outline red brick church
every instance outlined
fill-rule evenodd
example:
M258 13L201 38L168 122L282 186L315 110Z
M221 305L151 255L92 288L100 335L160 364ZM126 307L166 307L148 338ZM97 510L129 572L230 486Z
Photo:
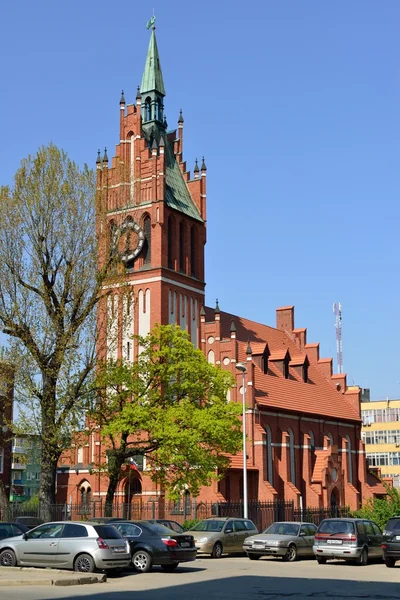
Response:
M305 328L296 328L293 306L277 308L275 327L265 325L221 311L217 303L215 308L205 308L204 248L206 240L206 166L204 159L189 172L183 157L184 123L181 111L176 129L169 130L164 113L165 91L155 33L153 26L141 85L134 104L126 105L123 93L120 102L119 142L110 163L106 152L97 158L98 229L100 240L100 262L112 239L119 239L121 269L109 278L106 286L109 293L101 312L106 322L101 324L101 336L109 357L134 361L137 351L131 334L146 335L155 323L175 323L187 330L194 345L201 348L209 361L230 371L236 379L236 387L231 390L230 401L242 401L242 374L236 368L237 361L245 364L248 488L249 498L265 501L293 500L296 506L324 507L346 505L356 510L362 499L386 492L379 481L368 473L360 430L360 388L346 385L346 375L333 375L331 358L320 358L319 343L307 343ZM108 481L91 467L105 459L105 449L99 435L94 432L84 444L65 453L59 464L57 494L58 501L77 505L83 499L100 500L105 498ZM133 469L128 466L122 474L116 501L122 503L163 497L163 492L147 477L145 461ZM243 455L231 457L231 466L222 480L202 490L199 499L209 501L239 501L242 496Z

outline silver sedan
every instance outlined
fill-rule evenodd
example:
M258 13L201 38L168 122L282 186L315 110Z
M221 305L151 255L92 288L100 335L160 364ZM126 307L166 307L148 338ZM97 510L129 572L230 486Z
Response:
M276 522L266 529L263 533L249 537L244 542L243 548L250 560L257 560L262 556L281 556L285 561L294 562L299 556L310 557L314 558L313 549L314 538L317 527L313 523L295 522Z
M128 543L114 527L106 524L102 525L78 522L52 522L41 525L22 535L5 539L0 542L0 567L27 566L66 568L81 572L92 572L98 569L105 570L126 567L130 564L130 551Z

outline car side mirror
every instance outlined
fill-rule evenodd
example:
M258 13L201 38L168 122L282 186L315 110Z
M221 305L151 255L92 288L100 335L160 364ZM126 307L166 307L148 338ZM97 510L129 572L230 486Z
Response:
M231 533L233 532L233 528L226 528L225 531L226 535L227 533Z
M26 540L28 539L28 536L26 531L24 534L23 532L23 539Z
M305 537L306 535L306 533L304 532L300 532L299 536L301 537Z

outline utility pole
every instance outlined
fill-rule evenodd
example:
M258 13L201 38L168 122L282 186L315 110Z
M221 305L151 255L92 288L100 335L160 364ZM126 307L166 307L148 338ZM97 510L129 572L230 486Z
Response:
M343 364L342 341L342 310L341 303L333 303L333 312L336 318L335 320L336 338L337 362L337 369L339 374L343 372Z

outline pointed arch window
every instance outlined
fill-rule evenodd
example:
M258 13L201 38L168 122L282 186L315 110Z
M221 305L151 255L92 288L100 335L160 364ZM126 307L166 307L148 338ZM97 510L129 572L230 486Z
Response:
M147 97L145 101L145 119L146 121L150 121L151 119L151 98L149 97Z
M185 272L185 258L186 232L186 228L184 222L181 221L179 225L179 268L181 272Z
M174 225L173 218L169 216L168 221L168 231L167 238L168 250L167 248L168 254L168 268L173 269L173 231Z
M296 474L295 455L294 438L294 434L291 428L288 429L289 439L289 459L290 465L289 474L290 482L296 485Z
M163 107L162 103L160 99L158 99L157 102L157 108L158 116L157 114L158 121L162 122L163 120Z
M352 456L352 452L351 441L349 435L346 435L345 438L347 441L347 459L348 475L348 479L349 483L353 484L353 473Z
M151 265L151 219L149 215L146 215L143 222L143 230L145 238L144 257L144 264Z
M272 435L270 426L266 424L265 428L266 436L266 444L265 448L266 454L265 459L266 457L266 479L273 487L273 467L272 444Z
M190 273L192 277L196 277L197 275L197 263L196 265L197 255L196 251L197 247L197 240L196 229L192 226L190 233Z

